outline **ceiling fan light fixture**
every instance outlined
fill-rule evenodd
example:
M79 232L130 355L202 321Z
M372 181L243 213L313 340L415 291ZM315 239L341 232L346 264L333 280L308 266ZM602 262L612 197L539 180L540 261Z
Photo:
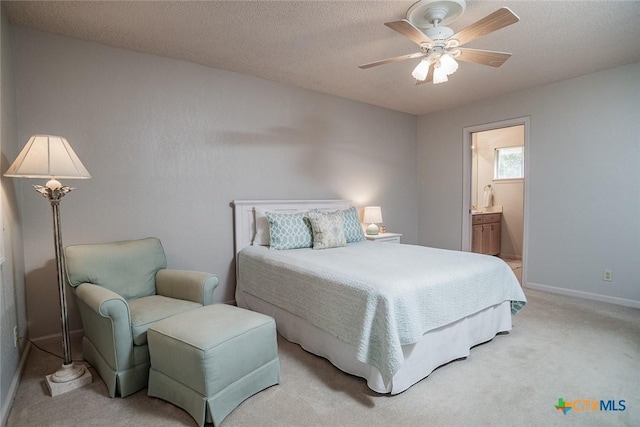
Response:
M439 61L440 67L446 74L446 75L450 75L456 72L458 68L458 64L453 57L446 53L440 57Z
M423 81L426 79L431 63L428 59L424 59L420 61L420 62L414 69L412 72L412 75L416 80Z
M445 70L444 70L442 66L438 66L434 68L433 77L433 84L437 84L447 82L448 80L447 74Z

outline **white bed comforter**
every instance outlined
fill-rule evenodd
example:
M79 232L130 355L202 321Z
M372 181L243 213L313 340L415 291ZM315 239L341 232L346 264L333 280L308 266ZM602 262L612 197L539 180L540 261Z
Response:
M238 289L284 309L302 318L339 339L355 347L357 359L378 369L384 381L388 383L403 362L402 345L416 343L425 332L445 325L504 301L513 301L512 312L519 310L526 303L526 298L510 267L499 258L465 252L436 249L422 246L359 242L344 247L322 250L302 249L278 251L259 246L246 247L239 254Z

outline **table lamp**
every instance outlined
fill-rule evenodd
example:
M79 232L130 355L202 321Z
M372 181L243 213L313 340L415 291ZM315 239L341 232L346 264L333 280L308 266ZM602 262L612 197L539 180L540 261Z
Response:
M370 206L364 208L363 222L366 224L369 224L366 229L366 235L378 235L380 231L376 223L382 223L383 221L381 211L381 207L377 206Z

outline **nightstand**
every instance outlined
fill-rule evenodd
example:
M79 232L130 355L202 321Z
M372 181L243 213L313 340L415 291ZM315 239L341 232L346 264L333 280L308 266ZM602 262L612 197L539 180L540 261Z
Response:
M402 234L396 233L381 233L377 235L366 235L365 233L365 238L370 241L384 243L395 243L399 245Z

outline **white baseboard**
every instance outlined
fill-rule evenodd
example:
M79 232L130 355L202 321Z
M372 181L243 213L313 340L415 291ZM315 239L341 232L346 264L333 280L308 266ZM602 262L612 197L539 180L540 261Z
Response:
M29 339L37 344L42 344L42 343L54 340L61 341L62 339L62 333L53 334L39 337L31 338ZM84 333L83 329L79 329L70 331L69 332L70 337L75 337L79 335L82 336Z
M18 389L28 355L29 355L31 347L31 343L27 342L23 351L17 368L12 381L8 392L4 399L0 413L2 414L2 419L0 419L0 425L5 426Z
M587 292L539 284L528 282L523 286L526 288L557 294L575 297L609 303L617 305L640 309L640 301L633 300L622 298L609 296Z

